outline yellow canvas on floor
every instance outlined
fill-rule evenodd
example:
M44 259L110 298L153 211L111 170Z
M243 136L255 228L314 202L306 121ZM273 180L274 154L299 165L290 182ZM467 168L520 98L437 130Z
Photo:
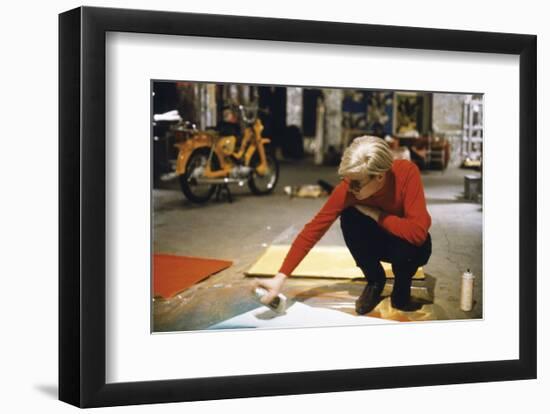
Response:
M307 277L334 278L341 278L348 279L364 277L361 269L357 267L355 261L347 248L343 246L314 246L306 256L292 274L292 276ZM245 274L248 276L274 276L279 269L290 247L289 245L273 245L268 247L261 257L255 263ZM390 263L381 262L387 277L394 278ZM424 279L423 267L419 267L413 279Z

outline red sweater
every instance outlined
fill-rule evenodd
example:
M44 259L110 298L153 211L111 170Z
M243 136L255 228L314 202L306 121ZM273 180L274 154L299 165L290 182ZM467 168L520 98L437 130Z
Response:
M374 207L382 211L377 224L387 231L419 247L425 241L431 222L431 218L427 210L423 187L418 167L412 162L405 160L395 160L387 174L384 186L374 194L363 200L359 200L348 190L349 184L348 179L344 179L337 185L324 205L311 221L305 225L292 244L279 271L289 276L311 249L323 236L343 210L356 204Z

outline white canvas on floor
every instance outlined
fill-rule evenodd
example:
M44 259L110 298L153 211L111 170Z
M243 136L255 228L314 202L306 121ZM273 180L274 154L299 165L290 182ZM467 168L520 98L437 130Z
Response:
M251 311L236 316L211 326L207 329L238 329L261 328L282 328L313 327L366 325L399 323L395 321L365 316L355 316L339 311L314 307L306 305L300 302L296 302L288 307L284 314L278 314L265 306L261 306Z

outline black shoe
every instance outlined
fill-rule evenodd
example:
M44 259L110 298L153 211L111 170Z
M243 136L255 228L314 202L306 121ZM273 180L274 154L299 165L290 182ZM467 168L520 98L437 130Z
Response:
M357 313L361 315L366 314L372 311L378 304L381 300L381 294L384 288L384 283L368 283L360 296L355 303L356 307L355 308Z
M412 312L420 310L422 308L423 304L409 300L411 299L404 301L399 301L395 300L392 296L391 301L391 303L392 307L402 311L408 312Z

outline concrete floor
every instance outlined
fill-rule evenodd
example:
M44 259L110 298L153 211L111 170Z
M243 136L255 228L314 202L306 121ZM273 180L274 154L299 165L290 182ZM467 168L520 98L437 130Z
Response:
M315 166L310 159L299 161L280 161L280 180L273 194L261 197L252 195L247 188L232 187L233 203L212 200L204 205L191 204L181 193L177 182L164 183L163 189L153 189L153 252L233 260L233 265L169 299L155 298L153 302L152 329L156 332L200 330L259 307L250 294L251 281L243 275L259 257L267 246L274 244L290 244L296 235L321 207L327 199L289 198L282 189L287 185L315 184L319 178L337 184L336 166ZM445 171L424 171L422 177L432 223L431 232L433 244L431 260L424 268L426 280L415 282L412 295L425 305L417 312L397 312L390 305L391 281L383 292L386 297L368 316L399 321L443 320L482 318L482 204L463 200L464 176L471 171L450 168ZM291 303L297 301L315 307L333 309L355 315L354 302L366 283L362 280L339 280L288 278L284 291ZM473 309L469 312L460 311L459 304L461 275L469 267L476 276ZM320 245L344 245L338 219L321 240Z

